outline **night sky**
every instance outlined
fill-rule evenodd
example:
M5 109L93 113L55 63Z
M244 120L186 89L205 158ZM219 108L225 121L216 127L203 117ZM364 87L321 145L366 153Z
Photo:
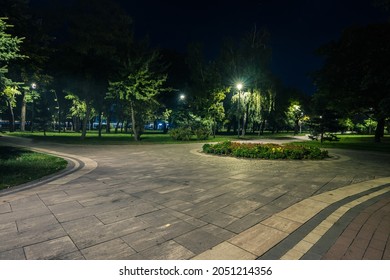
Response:
M388 21L390 17L389 13L373 5L374 0L264 0L208 1L200 0L178 1L168 0L164 1L148 0L118 0L128 12L134 22L136 37L142 38L148 35L153 47L174 49L184 53L191 42L199 42L203 44L206 55L211 59L215 58L225 38L230 38L239 40L255 26L259 29L266 28L271 35L272 61L272 69L274 74L283 81L285 85L299 88L307 94L313 94L315 89L308 74L320 68L322 64L321 58L315 54L315 50L324 44L339 38L343 29L350 26ZM42 3L49 0L30 0L31 2Z
M159 47L175 49L184 52L190 42L202 42L208 58L213 58L217 53L224 39L228 37L240 39L244 34L252 30L255 24L258 29L265 27L271 33L271 46L273 51L272 71L288 86L297 87L309 94L313 93L314 88L307 74L321 67L322 60L313 53L321 45L339 37L343 29L352 25L365 25L369 23L388 21L389 16L381 9L374 7L371 0L293 0L272 0L210 1L128 1L122 0L134 20L136 35L141 36L149 34L152 44Z

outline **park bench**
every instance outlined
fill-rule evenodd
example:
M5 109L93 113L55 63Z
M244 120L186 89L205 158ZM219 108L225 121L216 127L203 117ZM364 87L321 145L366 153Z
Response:
M308 138L312 140L318 140L318 135L308 135Z

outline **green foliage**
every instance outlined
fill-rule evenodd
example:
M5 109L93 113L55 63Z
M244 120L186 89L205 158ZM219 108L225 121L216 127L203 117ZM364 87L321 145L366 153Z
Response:
M220 155L225 155L237 157L251 158L268 159L289 159L293 160L314 159L324 159L328 157L328 152L320 149L316 147L308 147L296 145L288 145L266 144L253 144L239 143L227 141L215 144L205 144L203 147L203 152Z
M181 127L177 128L169 130L169 133L172 138L176 140L183 141L189 141L191 138L193 134L191 128L185 127Z
M63 159L43 154L33 152L17 148L5 146L0 146L0 189L4 189L30 181L34 180L53 173L65 168L67 166L67 162Z
M7 18L0 18L0 95L4 94L8 100L8 102L14 102L8 98L12 95L14 96L16 92L15 92L14 88L15 84L10 79L5 76L8 72L8 65L9 61L26 57L20 53L20 46L24 40L21 38L13 37L5 31L11 26L6 23ZM6 89L8 92L4 92ZM13 93L9 92L13 90Z
M175 122L178 127L170 130L170 134L173 139L180 140L190 140L192 135L196 135L198 140L204 140L208 139L212 132L211 130L213 122L213 120L205 118L202 118L191 113L186 113L182 112L182 114L177 114L176 116L177 118Z
M344 117L353 114L370 112L370 116L378 122L375 132L375 141L379 142L384 133L384 129L385 119L390 117L390 112L388 104L389 95L390 55L390 22L385 23L375 24L362 27L354 27L344 30L339 40L328 44L319 49L319 54L325 58L325 63L321 70L316 73L315 82L318 88L316 95L316 99L322 100L323 105L329 109L341 112Z

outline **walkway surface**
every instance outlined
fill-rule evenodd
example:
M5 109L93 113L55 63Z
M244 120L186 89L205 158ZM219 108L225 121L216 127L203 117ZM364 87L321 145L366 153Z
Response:
M52 178L0 192L0 259L213 259L390 259L390 155L377 153L340 150L329 150L332 158L324 161L274 161L227 158L201 154L201 144L97 146L64 145L33 142L26 139L0 137L0 145L21 145L56 154L69 160L69 167L65 172Z

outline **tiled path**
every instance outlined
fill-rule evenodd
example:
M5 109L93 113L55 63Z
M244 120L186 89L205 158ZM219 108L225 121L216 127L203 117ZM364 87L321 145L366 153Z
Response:
M64 175L45 181L23 186L12 191L0 192L0 259L258 259L368 259L389 259L389 211L390 155L348 151L331 151L333 159L322 161L263 161L216 157L199 154L200 144L125 146L86 146L34 143L21 139L11 139L11 142L54 152L69 159L70 166ZM0 144L10 143L10 139L0 136Z

